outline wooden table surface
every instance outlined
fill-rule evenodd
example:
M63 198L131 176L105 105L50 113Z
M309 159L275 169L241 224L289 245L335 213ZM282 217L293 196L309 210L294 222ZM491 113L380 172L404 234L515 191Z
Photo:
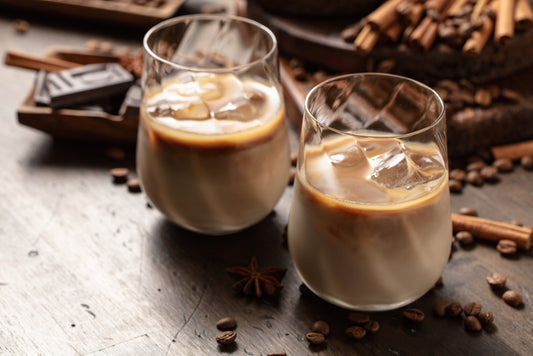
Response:
M301 297L299 290L300 282L283 241L292 189L288 188L272 214L258 224L238 234L222 237L199 236L185 231L166 221L158 211L148 207L146 195L129 193L124 185L113 185L108 170L122 165L134 170L134 150L127 150L125 159L110 158L108 145L91 145L56 141L46 134L18 124L15 110L26 95L35 78L32 71L0 65L0 161L0 328L0 355L264 355L280 349L291 355L529 355L533 353L533 251L520 252L516 258L503 258L491 244L479 241L469 250L457 246L443 274L443 287L432 290L411 305L426 312L426 319L417 326L404 321L401 310L371 314L381 325L380 331L359 341L345 337L348 311L330 305L314 297ZM93 38L112 41L117 44L140 45L143 30L115 29L74 22L60 22L42 17L30 18L30 30L22 36L13 30L10 21L25 14L3 11L0 15L0 53L9 48L40 54L53 45L79 46ZM455 212L464 205L476 208L483 217L506 221L514 219L533 226L533 174L518 167L513 172L502 176L500 183L479 188L468 186L461 195L452 195L452 207ZM252 256L256 256L261 266L272 265L288 268L279 298L258 300L236 295L231 288L232 281L225 271L225 267L248 264ZM466 303L476 300L495 315L495 326L491 332L470 333L464 330L461 319L437 318L431 312L433 304L441 298ZM485 276L496 271L508 276L508 288L519 291L525 299L523 309L513 309L488 287ZM237 343L231 348L220 348L215 341L217 319L232 315L237 321ZM304 337L314 320L330 322L332 332L325 347L310 348Z

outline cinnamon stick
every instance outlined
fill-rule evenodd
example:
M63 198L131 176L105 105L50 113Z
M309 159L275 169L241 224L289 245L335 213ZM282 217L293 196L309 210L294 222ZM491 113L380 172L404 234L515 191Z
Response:
M533 156L533 140L529 140L531 141L527 141L503 145L495 146L491 148L491 152L495 160L496 159L504 158L508 159L515 160L519 159L524 156Z
M516 0L514 16L515 25L518 30L525 30L531 28L533 25L533 11L529 0Z
M80 64L59 59L48 57L40 57L30 54L18 51L11 50L7 50L5 55L4 62L7 65L23 68L36 70L57 71L63 70L80 66Z
M489 0L479 0L475 3L471 16L471 20L474 21L480 18L484 8L486 7L489 2Z
M367 16L368 23L369 23L380 31L384 31L386 29L395 22L398 20L399 15L396 9L399 4L405 1L412 1L410 0L388 0L381 5Z
M515 242L519 248L526 250L530 249L533 236L533 228L529 227L516 226L510 223L501 222L477 217L452 213L452 223L453 231L469 231L475 237L491 241L497 242L503 239L511 240Z
M421 50L428 50L434 42L436 38L438 26L438 22L433 21L432 17L426 16L420 23L413 31L410 37L410 44L415 48Z
M356 53L361 55L365 55L371 52L377 42L379 38L379 34L378 30L374 29L372 24L367 23L363 28L356 38L354 42L354 46Z
M458 16L463 8L469 1L470 0L455 0L450 6L447 15L449 17L454 17Z
M467 55L475 56L480 54L486 44L493 33L494 27L494 21L488 16L483 16L482 21L482 26L480 29L473 32L470 37L465 43L462 49L462 52Z
M497 13L495 27L494 39L496 44L502 47L507 46L512 39L514 35L514 18L515 0L501 0L497 9Z

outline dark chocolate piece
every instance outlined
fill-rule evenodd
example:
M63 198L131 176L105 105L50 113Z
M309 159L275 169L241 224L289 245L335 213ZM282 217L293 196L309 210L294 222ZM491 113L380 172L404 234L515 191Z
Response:
M50 102L50 97L46 85L45 85L47 74L46 70L41 70L37 72L35 80L35 89L33 97L35 103L40 106L49 106Z
M130 87L127 92L121 106L119 110L119 115L123 117L139 117L139 109L141 104L142 96L142 89L140 85L136 84Z
M133 82L134 78L130 73L118 64L113 63L87 65L57 72L49 73L46 78L46 85L50 98L50 107L57 108L90 102L98 99L125 92Z

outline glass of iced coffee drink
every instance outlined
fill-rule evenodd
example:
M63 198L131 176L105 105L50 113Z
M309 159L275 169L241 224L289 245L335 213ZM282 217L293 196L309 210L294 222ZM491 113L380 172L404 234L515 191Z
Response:
M190 15L167 20L153 27L144 37L143 97L140 114L137 148L137 168L143 188L154 205L169 219L182 227L196 232L215 235L232 233L252 225L267 216L279 200L288 182L290 173L290 155L282 91L279 79L279 66L276 38L269 29L251 20L225 15Z
M338 306L356 310L373 311L394 309L412 302L427 292L437 281L447 262L450 253L452 233L448 175L444 104L436 92L421 83L402 77L386 74L366 73L339 76L322 83L312 89L306 98L296 176L290 211L288 229L288 246L296 268L304 283L320 297Z

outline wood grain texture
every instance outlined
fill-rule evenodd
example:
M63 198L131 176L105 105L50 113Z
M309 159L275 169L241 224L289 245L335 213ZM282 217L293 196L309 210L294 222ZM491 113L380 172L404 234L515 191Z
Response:
M109 145L90 145L53 140L45 133L22 126L16 120L15 112L33 83L34 73L0 65L0 76L3 82L0 99L0 154L2 167L0 177L0 355L263 355L276 350L284 350L289 355L528 355L533 352L531 328L533 317L533 251L521 252L513 259L502 257L489 242L477 242L470 250L457 246L443 274L444 286L429 292L411 305L426 311L426 320L417 326L405 322L400 310L371 314L381 325L381 331L360 341L349 340L344 334L348 312L313 297L302 297L298 289L300 282L283 241L292 191L289 186L272 214L256 225L240 233L223 237L205 237L185 231L166 221L158 211L148 207L145 194L130 194L124 185L114 185L107 170L120 165L135 170L134 150L126 148L124 160L111 159L106 153ZM533 173L517 167L513 173L502 175L500 183L479 188L468 186L462 194L451 196L454 212L463 206L473 206L483 217L506 220L516 219L533 226ZM42 22L31 22L30 32L21 37L10 28L10 19L21 14L0 15L0 46L3 50L13 47L38 54L53 45L82 43L94 36L94 32L73 27L55 27ZM276 265L289 269L283 281L285 287L278 299L255 300L237 295L230 288L232 280L223 269L229 266L248 264L254 255L261 266ZM494 331L471 334L465 331L461 320L433 317L430 307L439 299L455 300L464 304L476 300L496 317ZM496 271L508 276L508 287L522 293L525 306L521 309L513 309L488 287L484 276ZM215 341L217 319L230 315L238 321L237 342L233 348L220 348ZM310 349L304 337L314 320L327 320L333 328L326 347ZM110 28L98 35L118 43L136 43L140 37L120 37Z

